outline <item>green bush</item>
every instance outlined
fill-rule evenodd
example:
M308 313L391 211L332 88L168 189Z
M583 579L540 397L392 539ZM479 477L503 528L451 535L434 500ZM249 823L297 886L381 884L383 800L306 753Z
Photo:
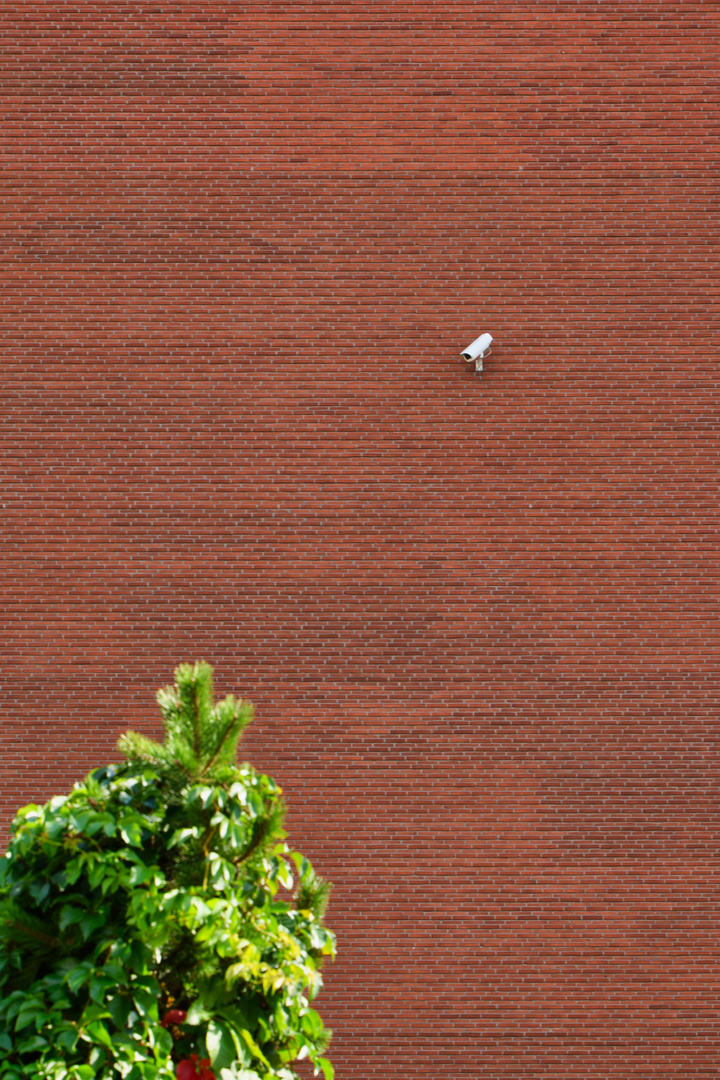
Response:
M162 745L130 732L119 741L126 761L94 770L67 795L21 809L13 824L13 839L0 867L0 1079L5 1080L163 1080L293 1080L292 1062L308 1057L327 1080L334 1075L330 1062L322 1056L331 1036L310 1004L322 986L320 968L325 957L335 955L335 938L322 924L330 885L315 875L310 862L285 844L283 792L274 780L234 761L240 734L253 717L251 704L230 697L214 706L211 667L197 663L177 668L175 685L157 693L167 735Z

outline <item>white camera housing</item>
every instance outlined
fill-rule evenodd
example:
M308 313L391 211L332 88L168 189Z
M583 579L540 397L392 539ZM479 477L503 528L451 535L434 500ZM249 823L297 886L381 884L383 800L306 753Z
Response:
M485 353L489 348L493 340L492 336L488 333L483 333L470 344L461 354L462 358L468 362L475 361L475 371L480 373L483 369L483 358Z
M469 362L471 362L479 357L481 359L490 346L493 340L492 336L488 333L483 333L470 344L461 354L462 358Z

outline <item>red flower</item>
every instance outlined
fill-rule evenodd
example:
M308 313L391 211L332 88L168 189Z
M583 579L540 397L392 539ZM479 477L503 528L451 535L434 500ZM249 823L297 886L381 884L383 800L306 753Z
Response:
M191 1059L187 1059L178 1063L176 1070L176 1074L177 1080L199 1080L199 1076ZM197 1055L192 1056L197 1060Z
M167 1027L174 1024L180 1024L184 1023L187 1017L187 1012L179 1009L170 1009L163 1018L160 1026Z
M176 1074L177 1080L216 1080L215 1076L210 1067L210 1059L206 1058L198 1060L198 1054L192 1054L190 1059L186 1059L178 1063L176 1070Z

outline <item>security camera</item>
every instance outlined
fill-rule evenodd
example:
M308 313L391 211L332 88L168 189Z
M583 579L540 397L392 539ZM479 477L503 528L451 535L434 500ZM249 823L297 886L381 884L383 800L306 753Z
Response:
M475 370L480 373L483 369L483 358L485 353L489 348L493 340L492 336L488 333L484 333L474 340L461 354L462 358L468 362L475 361Z

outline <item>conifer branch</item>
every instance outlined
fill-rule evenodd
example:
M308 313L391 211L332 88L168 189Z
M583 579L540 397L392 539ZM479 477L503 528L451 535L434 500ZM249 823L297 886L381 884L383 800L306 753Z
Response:
M52 948L58 947L61 943L58 939L42 932L15 918L10 917L3 920L7 926L11 927L22 934L31 937Z
M214 753L200 771L201 777L211 770L219 758L227 740L230 734L237 725L238 714L236 713L230 720L218 741L217 747Z
M195 677L192 678L192 713L193 735L193 753L198 760L200 756L201 746L200 707L198 690Z

